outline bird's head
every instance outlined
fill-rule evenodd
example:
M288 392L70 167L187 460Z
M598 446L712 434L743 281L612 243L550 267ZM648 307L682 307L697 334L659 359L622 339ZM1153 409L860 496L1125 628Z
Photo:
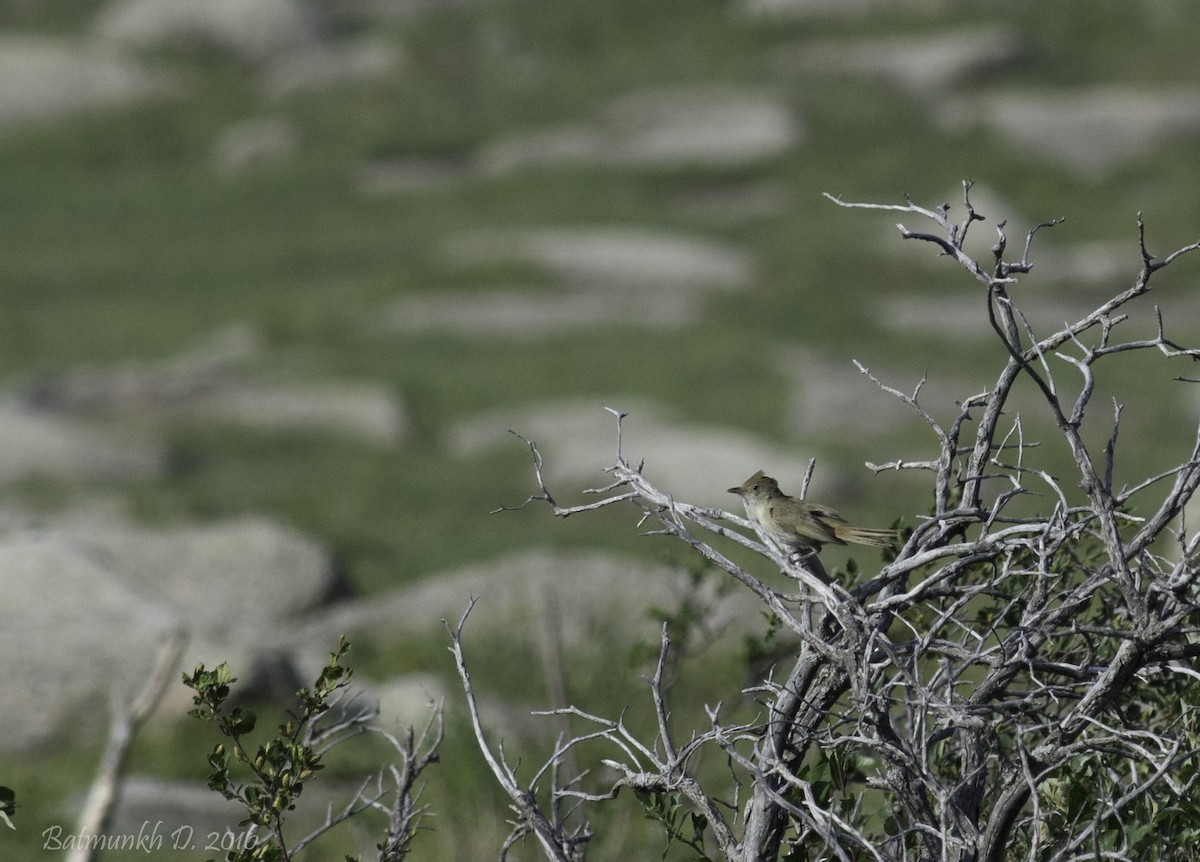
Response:
M727 489L729 493L735 494L746 500L757 500L766 499L780 494L779 486L775 479L766 475L763 471L759 470L750 477L740 486Z

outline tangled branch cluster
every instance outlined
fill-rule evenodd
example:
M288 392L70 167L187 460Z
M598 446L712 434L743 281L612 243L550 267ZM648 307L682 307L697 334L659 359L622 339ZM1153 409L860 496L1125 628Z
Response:
M652 485L621 451L621 414L617 413L617 455L609 484L586 506L560 507L543 482L540 453L530 442L540 492L525 502L544 501L562 518L632 501L657 533L676 537L752 593L797 645L777 671L741 697L762 699L763 710L752 723L729 723L716 707L682 740L670 722L661 673L671 643L664 627L658 671L650 681L658 734L640 739L619 719L605 719L573 706L565 710L589 729L560 742L547 762L524 782L483 733L460 640L467 615L450 631L481 748L517 812L512 841L532 833L549 860L582 859L592 833L586 813L624 788L681 799L693 816L693 846L703 857L730 860L827 859L999 861L1011 854L1039 860L1146 858L1169 828L1196 821L1196 700L1200 676L1190 665L1200 651L1200 534L1186 531L1182 512L1200 483L1200 438L1172 468L1118 488L1113 477L1121 413L1118 403L1099 451L1085 440L1099 368L1132 351L1157 351L1166 361L1200 357L1166 337L1161 315L1152 338L1121 340L1122 308L1149 292L1152 275L1200 245L1195 242L1159 260L1146 250L1143 220L1138 219L1142 266L1132 286L1050 335L1038 336L1008 292L1017 275L1030 272L1029 251L1040 225L1027 234L1020 260L1009 261L1003 222L988 266L963 250L978 216L964 183L965 219L950 221L950 207L834 203L900 212L931 225L926 233L899 226L902 238L935 244L982 284L981 306L1007 357L987 390L963 400L948 425L935 420L916 391L906 395L865 374L916 412L937 439L934 458L868 466L878 470L921 470L932 475L933 508L877 573L857 584L828 583L751 531L755 525L732 513L687 505ZM1014 390L1027 380L1075 464L1071 479L1055 477L1014 411ZM599 739L612 745L607 785L593 786L562 772L568 752ZM795 584L784 593L722 553L719 537L770 558ZM730 765L724 783L701 780L695 767L702 752L715 750ZM1058 380L1059 361L1082 376L1078 387Z

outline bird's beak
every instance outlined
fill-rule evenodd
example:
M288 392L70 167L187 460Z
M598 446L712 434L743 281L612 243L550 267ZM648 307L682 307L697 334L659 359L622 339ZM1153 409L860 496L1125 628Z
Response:
M743 492L741 487L734 487L727 489L727 492L741 496Z

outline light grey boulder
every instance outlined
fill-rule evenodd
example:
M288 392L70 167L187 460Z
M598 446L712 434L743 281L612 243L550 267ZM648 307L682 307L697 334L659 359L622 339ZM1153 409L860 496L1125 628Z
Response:
M466 627L469 639L494 637L521 638L543 643L548 636L567 648L585 647L598 639L610 644L631 644L650 636L656 643L660 624L652 609L677 607L683 589L691 587L687 574L678 568L646 561L630 555L578 549L568 550L535 548L464 566L376 596L338 603L310 617L306 624L292 630L298 650L308 645L336 643L338 635L375 640L435 632L444 637L443 620L456 625L472 597L479 599ZM715 601L714 630L742 631L757 624L760 618L749 608L754 599L741 591Z
M329 552L310 538L265 518L249 517L220 523L157 529L130 525L109 518L81 516L36 528L17 529L0 540L0 652L9 659L0 665L0 689L9 693L0 703L0 749L16 751L45 744L64 731L91 739L104 733L113 696L127 701L140 689L167 634L182 628L190 638L182 657L183 668L229 662L244 691L287 695L301 685L286 642L294 624L338 589L338 575ZM162 711L179 716L191 706L190 693L180 684L169 688Z
M1056 163L1083 177L1097 180L1124 162L1153 152L1177 135L1194 135L1200 128L1200 90L1192 85L1169 87L1104 86L1074 91L1020 90L985 91L942 100L935 105L935 117L946 130L962 134L981 127L1034 158Z
M286 53L309 48L319 40L319 24L310 8L297 0L113 0L93 18L92 33L100 40L135 49L191 48L198 44L221 47L245 62L259 62Z
M116 429L82 419L51 413L13 398L0 399L0 439L5 443L0 449L0 483L43 476L58 481L130 481L155 475L163 469L165 454L162 444L148 434Z
M0 127L30 120L49 119L81 113L103 111L140 103L177 92L176 83L167 74L151 69L110 46L76 38L0 32Z
M946 89L954 86L973 74L1003 66L1019 57L1023 46L1017 30L1010 26L956 27L909 36L886 36L867 38L843 38L808 41L783 49L777 57L777 66L786 73L827 74L874 78L905 87L933 98L940 98Z
M478 156L479 168L486 174L502 175L520 170L586 164L660 170L681 168L726 170L754 164L780 155L804 143L805 127L794 110L778 95L770 90L722 85L680 87L659 87L636 91L617 97L582 119L558 125L519 131L485 144Z
M291 124L279 117L258 117L234 124L221 132L213 149L213 163L218 172L224 174L236 174L248 168L280 162L296 152L298 144L295 132Z
M130 700L153 666L156 648L178 624L177 615L163 603L142 595L87 551L58 535L25 533L0 540L0 636L0 690L5 693L0 702L0 749L14 754L44 747L64 731L77 738L97 738L108 725L110 701L114 694Z
M300 93L346 85L359 85L386 78L398 72L403 66L403 54L397 44L376 35L324 44L307 50L289 53L272 60L261 73L262 88L269 97L277 99Z
M742 249L707 237L636 226L588 226L572 228L560 227L480 230L463 233L451 238L446 245L446 256L461 265L515 261L536 264L568 283L646 288L735 289L747 285L753 273L753 258Z
M255 374L249 369L252 361L261 358L261 336L252 326L234 325L218 331L176 355L154 360L130 360L106 367L84 367L28 381L16 387L20 402L36 407L40 414L117 421L138 427L173 421L239 425L270 433L315 432L343 435L376 445L391 446L401 442L409 426L404 402L392 387L370 381L306 379Z

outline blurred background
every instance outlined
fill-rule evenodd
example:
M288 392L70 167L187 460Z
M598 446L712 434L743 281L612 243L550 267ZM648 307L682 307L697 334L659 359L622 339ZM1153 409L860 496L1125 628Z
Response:
M935 453L928 427L857 371L854 360L905 393L927 378L921 399L935 418L954 417L957 401L986 390L1005 355L988 328L980 286L932 247L899 239L896 214L841 209L824 198L961 207L963 180L974 180L977 253L985 256L1003 220L1015 250L1034 224L1065 217L1033 243L1034 270L1013 291L1035 332L1048 333L1130 285L1140 266L1135 217L1144 212L1149 250L1161 255L1200 237L1200 11L1187 0L1016 2L735 0L0 0L0 639L2 783L18 792L17 830L0 829L4 858L41 858L46 826L72 827L101 747L112 693L134 692L169 631L189 630L183 666L228 660L267 728L346 632L358 682L390 728L426 720L429 703L445 697L449 737L426 797L436 812L413 858L492 858L506 832L504 807L470 742L442 621L480 597L465 640L492 727L514 753L543 750L561 726L527 713L569 699L600 715L650 707L639 677L656 652L661 619L712 599L722 609L692 631L706 670L677 687L679 710L737 696L758 615L665 539L640 537L633 507L558 520L542 505L492 515L537 491L525 437L537 441L558 503L583 503L615 455L616 424L604 406L625 410L624 454L681 501L733 507L725 490L761 467L794 493L814 457L812 495L868 527L915 521L932 500L925 477L863 466ZM204 784L211 733L185 716L190 697L177 685L138 741L114 831L222 827L231 812ZM1122 468L1139 477L1177 458L1193 437L1198 399L1171 378L1190 371L1136 358L1112 382L1125 401ZM1198 341L1197 261L1184 259L1160 275L1128 334L1153 337L1156 303L1176 341ZM603 825L593 858L657 857L651 830L627 810ZM305 798L320 812L388 754L368 745L333 766ZM370 853L383 821L363 819L325 851ZM168 848L155 858L201 859L215 854Z

